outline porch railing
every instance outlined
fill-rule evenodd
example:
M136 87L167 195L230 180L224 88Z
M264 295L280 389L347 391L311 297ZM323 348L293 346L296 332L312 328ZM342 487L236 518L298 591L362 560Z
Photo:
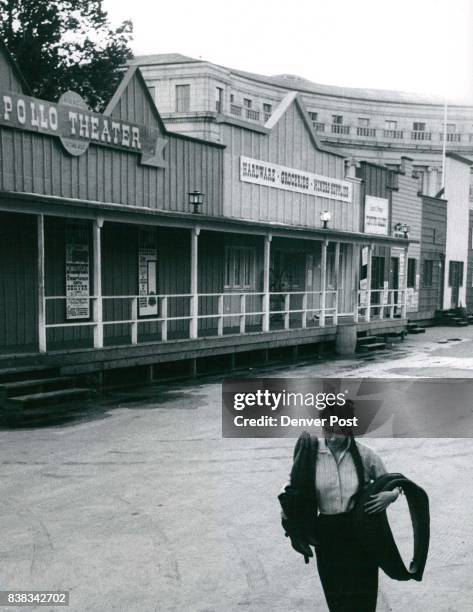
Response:
M358 302L357 311L355 317L356 321L362 320L365 321L389 319L402 318L406 318L406 291L402 289L380 289L376 290L358 290Z
M45 296L47 342L62 342L57 338L58 330L68 330L68 334L82 334L77 330L92 329L88 336L95 348L116 344L135 344L148 341L166 342L175 339L192 339L209 336L222 336L226 334L243 334L261 331L274 331L338 325L340 317L349 317L354 321L381 318L395 318L405 308L402 290L387 290L371 291L368 298L362 290L358 292L357 306L351 312L341 312L343 290L272 292L240 292L152 295L125 295L87 296L79 298L89 300L90 316L87 320L65 320L65 307L69 296ZM151 297L156 301L152 308L156 312L149 315L140 313L141 300L146 304Z

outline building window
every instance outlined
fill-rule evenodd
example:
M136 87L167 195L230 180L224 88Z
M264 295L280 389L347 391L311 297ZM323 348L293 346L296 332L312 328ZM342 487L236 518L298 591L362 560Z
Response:
M176 112L188 112L190 109L190 85L176 85L175 89L176 95Z
M254 286L254 271L255 253L253 248L247 247L231 247L225 248L225 279L224 286L228 289L252 289Z
M223 97L224 89L220 87L216 87L215 96L216 106L216 110L219 114L223 112Z
M433 271L434 261L425 259L423 263L423 276L422 281L424 287L432 287L433 281Z
M413 131L425 131L426 128L426 124L423 122L413 122Z
M385 120L385 129L388 130L397 130L398 124L398 122L394 120Z
M416 284L416 259L412 258L408 259L407 284L407 288L415 288Z
M332 115L332 123L335 124L343 124L343 116L341 115Z
M361 127L369 127L370 121L370 119L368 118L358 118L358 125Z
M243 98L243 106L248 109L251 109L252 107L252 100L247 98Z
M230 102L233 103L234 103L234 95L232 92L230 95Z
M308 114L310 118L313 122L317 122L318 120L318 112L309 111Z
M263 103L263 108L264 120L265 122L269 120L271 116L272 112L272 104L268 103Z

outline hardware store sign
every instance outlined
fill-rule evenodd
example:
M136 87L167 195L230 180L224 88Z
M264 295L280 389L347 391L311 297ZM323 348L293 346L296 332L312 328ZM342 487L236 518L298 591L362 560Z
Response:
M352 186L350 182L330 177L315 174L246 157L240 156L240 181L301 193L346 202L352 202Z
M117 148L141 155L141 164L163 168L166 164L163 153L167 141L160 137L156 129L90 111L80 95L69 90L63 94L57 104L12 92L0 92L0 125L57 136L68 153L74 156L83 155L91 143L102 146Z

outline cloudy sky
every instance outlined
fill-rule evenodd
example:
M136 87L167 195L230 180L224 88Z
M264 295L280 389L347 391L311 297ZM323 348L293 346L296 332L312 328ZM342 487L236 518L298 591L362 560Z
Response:
M105 6L114 25L127 17L133 21L135 29L134 55L176 52L235 68L268 75L286 73L296 74L323 84L390 89L427 93L473 103L473 0L226 0L184 0L165 2L142 0L105 0Z

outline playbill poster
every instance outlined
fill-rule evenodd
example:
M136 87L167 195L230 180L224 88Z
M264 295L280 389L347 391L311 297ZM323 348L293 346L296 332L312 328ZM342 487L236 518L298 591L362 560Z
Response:
M66 320L88 319L90 316L89 287L90 283L89 268L89 252L88 229L87 224L80 223L68 223L66 227Z
M145 230L140 231L138 272L139 290L139 295L144 297L139 297L139 316L156 316L158 313L158 303L156 295L157 291L157 259L156 236L155 231Z

